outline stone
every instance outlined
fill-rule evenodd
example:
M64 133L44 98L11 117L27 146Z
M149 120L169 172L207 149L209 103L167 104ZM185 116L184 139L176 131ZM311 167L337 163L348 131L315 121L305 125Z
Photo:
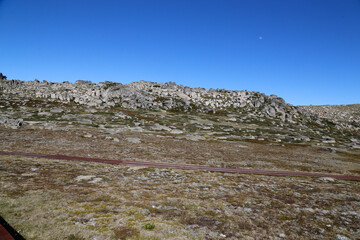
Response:
M317 178L316 181L326 183L332 183L336 181L334 178L330 177L319 177L321 178Z
M64 115L60 118L67 120L68 120L76 118L76 116L72 114L68 114Z
M247 213L251 213L252 211L252 209L250 208L246 208L238 207L236 210L239 212Z
M45 116L48 117L53 115L49 112L38 112L37 115L40 116Z
M188 140L194 141L205 140L206 138L202 136L194 135L186 135L184 138Z
M337 233L336 238L339 240L349 240L349 238L345 236L338 234Z
M91 125L93 123L92 120L88 119L78 119L77 122L83 124Z
M92 108L85 110L90 113L95 113L99 112L95 109Z
M166 126L163 126L159 124L156 124L150 128L153 130L155 130L159 131L163 130L167 131L171 131L172 129Z
M88 182L94 184L101 182L103 179L101 178L95 178L97 177L94 178L90 181Z
M74 180L78 182L84 181L88 181L94 178L96 178L96 176L94 175L79 175L81 176L77 176Z
M63 109L59 108L53 108L49 111L52 113L62 113L65 111Z
M282 233L280 233L279 236L281 238L285 238L286 236L286 234Z
M169 132L172 134L181 134L184 132L182 131L177 129L173 129Z
M139 138L135 137L129 137L125 139L127 141L131 143L135 143L136 144L141 143L141 140Z

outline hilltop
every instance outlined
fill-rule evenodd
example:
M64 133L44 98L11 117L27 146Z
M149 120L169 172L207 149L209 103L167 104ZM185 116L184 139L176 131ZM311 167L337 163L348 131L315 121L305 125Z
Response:
M311 142L324 144L333 143L341 147L359 147L360 121L359 105L337 106L294 106L285 102L282 98L275 95L268 96L263 93L245 91L232 91L224 89L217 89L191 88L186 86L178 85L174 82L160 83L142 81L125 84L110 82L103 82L96 84L89 81L79 80L74 83L65 82L59 83L33 81L6 80L6 76L0 83L0 95L4 102L4 108L12 104L11 99L17 99L17 105L22 102L27 104L21 110L26 112L26 106L32 106L34 111L24 119L31 121L31 114L36 119L40 117L46 117L46 114L37 113L33 102L46 101L56 108L56 103L72 106L77 105L81 108L97 112L104 112L118 110L158 112L160 116L162 112L183 114L187 116L199 114L209 119L219 117L220 122L249 125L255 123L256 134L244 134L242 129L235 129L227 132L237 138L264 139L277 142ZM102 122L94 119L94 115L89 114L85 118L95 124L105 124L109 122L110 117ZM19 120L11 120L11 115L8 123L12 122L15 127L19 125ZM53 110L48 116L60 113ZM143 126L150 124L142 119ZM186 124L180 128L186 131ZM188 126L196 125L195 121ZM122 118L128 118L125 114ZM83 115L78 118L84 119ZM19 115L20 119L25 118Z

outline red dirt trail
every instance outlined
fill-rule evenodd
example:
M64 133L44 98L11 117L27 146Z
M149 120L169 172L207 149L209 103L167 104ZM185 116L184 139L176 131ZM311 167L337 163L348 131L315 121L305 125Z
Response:
M240 168L227 168L215 167L196 165L174 164L168 163L144 162L136 161L116 160L96 158L79 157L73 156L57 155L53 155L33 153L14 152L0 151L0 155L25 156L23 157L41 158L62 160L77 161L95 162L111 164L120 165L126 165L143 166L163 168L183 169L188 170L203 170L215 172L232 173L252 174L263 175L278 176L301 177L329 177L337 179L348 180L360 181L360 176L342 175L329 174L325 173L301 172L287 171L265 170L248 169Z

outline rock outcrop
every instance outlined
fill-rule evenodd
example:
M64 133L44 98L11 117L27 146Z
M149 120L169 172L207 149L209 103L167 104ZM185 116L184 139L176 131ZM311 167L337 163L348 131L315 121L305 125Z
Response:
M5 97L11 95L15 95L21 98L37 98L58 100L70 103L84 104L89 106L102 107L113 107L117 106L130 109L168 110L177 111L196 111L214 113L219 111L242 112L251 112L257 115L266 116L272 118L277 118L283 121L291 121L303 114L303 111L292 105L287 103L281 98L275 95L268 96L263 93L246 91L233 91L221 89L213 89L207 90L203 88L192 88L171 82L165 83L159 83L143 81L135 82L128 84L124 84L112 82L104 82L96 84L89 81L79 80L74 83L65 82L61 83L54 83L45 81L41 82L37 80L33 81L7 80L3 80L0 84L0 93Z

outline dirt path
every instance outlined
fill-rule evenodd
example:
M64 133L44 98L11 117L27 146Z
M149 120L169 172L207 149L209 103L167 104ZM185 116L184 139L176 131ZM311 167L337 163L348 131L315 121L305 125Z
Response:
M92 158L71 156L59 155L53 155L32 153L14 152L0 151L0 155L8 155L29 157L36 158L41 158L62 160L79 161L95 162L112 164L119 165L126 165L143 166L163 168L183 169L188 170L203 170L215 172L232 173L254 174L261 175L279 176L302 177L329 177L337 179L348 180L360 181L360 176L340 175L322 173L302 172L285 171L267 170L246 169L242 168L227 168L215 167L196 165L174 164L166 163L144 162L134 161L114 160L97 158Z

